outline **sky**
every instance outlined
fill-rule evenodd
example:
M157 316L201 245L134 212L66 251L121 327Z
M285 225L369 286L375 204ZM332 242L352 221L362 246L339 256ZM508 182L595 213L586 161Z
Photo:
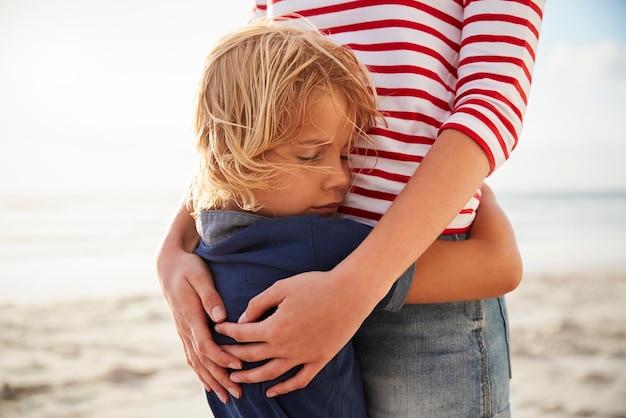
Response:
M94 191L183 191L196 165L191 131L192 101L204 58L219 35L246 22L249 0L219 1L219 10L212 9L210 0L163 1L129 0L0 0L0 193L48 193ZM509 161L488 179L497 191L625 191L626 112L626 2L622 0L547 0L531 95L523 134Z

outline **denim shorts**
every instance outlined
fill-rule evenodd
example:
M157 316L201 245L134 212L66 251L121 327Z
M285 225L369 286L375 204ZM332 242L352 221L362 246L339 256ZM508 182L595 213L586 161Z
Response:
M501 298L438 304L406 305L398 312L381 311L373 313L365 322L354 338L354 342L364 383L369 418L445 418L477 418L510 417L509 394L510 366L508 329L505 301ZM441 239L459 239L446 236Z

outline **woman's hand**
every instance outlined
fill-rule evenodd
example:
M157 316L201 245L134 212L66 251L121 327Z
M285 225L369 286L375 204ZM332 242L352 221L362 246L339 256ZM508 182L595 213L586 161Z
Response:
M170 307L177 330L182 342L188 363L200 379L207 391L214 391L224 404L229 401L228 391L236 398L240 398L242 391L241 386L230 380L226 368L241 369L241 360L221 349L213 340L208 324L207 312L214 322L218 323L227 317L221 298L214 288L212 277L205 262L201 258L178 247L172 246L168 247L164 246L159 253L157 259L157 271L163 292Z
M308 272L277 282L264 292L252 299L238 323L223 323L216 325L216 330L244 344L223 347L228 352L245 361L271 360L260 367L231 373L231 380L243 383L254 383L273 379L300 365L304 366L295 376L268 389L266 396L271 397L305 387L317 374L351 339L378 301L365 286L359 286L357 280L346 279L333 270L329 272ZM253 322L273 307L278 308L271 316L260 322Z

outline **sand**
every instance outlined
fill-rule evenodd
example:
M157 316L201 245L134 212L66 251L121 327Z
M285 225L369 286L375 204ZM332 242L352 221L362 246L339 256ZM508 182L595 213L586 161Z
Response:
M61 303L7 304L0 305L0 417L46 418L67 417L119 418L212 417L195 374L187 367L181 346L164 299L157 294L114 299L66 301ZM508 296L512 344L513 379L511 383L513 416L517 418L570 417L626 418L626 269L616 272L556 273L527 275L518 289Z

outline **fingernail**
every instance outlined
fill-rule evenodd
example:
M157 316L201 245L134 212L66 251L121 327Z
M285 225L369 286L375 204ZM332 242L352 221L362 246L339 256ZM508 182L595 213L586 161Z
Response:
M239 323L245 323L246 321L246 314L245 312L239 317L238 322Z
M240 395L241 396L238 390L234 389L228 389L229 393L235 398L238 399L240 399Z
M231 374L230 376L230 380L236 383L242 383L239 377L236 375Z
M230 399L217 392L215 392L222 403L224 404L228 403L228 402Z
M265 393L268 398L272 398L277 396L277 393L273 391L269 391Z
M238 370L242 369L241 368L238 364L232 363L231 362L228 366L231 369Z
M222 320L226 317L226 313L222 306L215 306L211 311L211 317L214 321L218 321Z

